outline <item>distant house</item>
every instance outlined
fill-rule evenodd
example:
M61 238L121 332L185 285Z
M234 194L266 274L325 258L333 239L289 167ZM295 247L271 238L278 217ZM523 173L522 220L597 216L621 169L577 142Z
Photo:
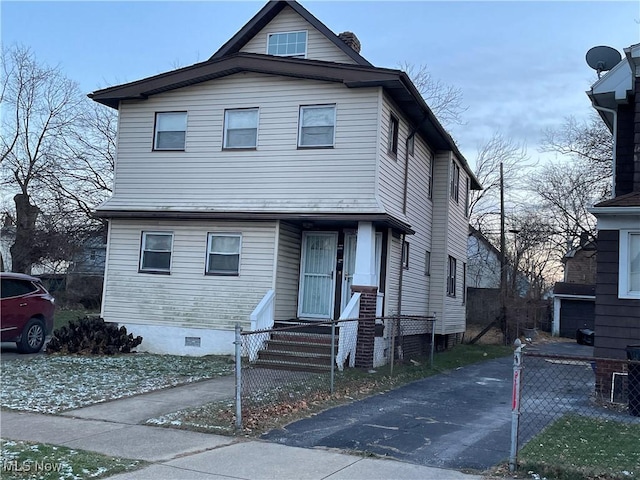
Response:
M470 288L482 288L499 289L501 277L501 253L482 233L469 224L469 231L467 249L468 262L467 273L467 286Z
M595 295L597 250L595 242L583 240L580 246L569 251L563 259L564 267L564 277L562 282L557 282L553 287L554 314L552 331L553 335L571 338L576 338L576 331L582 328L595 329Z
M437 315L436 335L450 339L465 331L464 282L467 260L468 190L481 188L461 153L429 108L405 72L372 66L360 53L360 42L351 31L336 35L296 1L270 1L207 61L126 84L96 91L89 97L120 112L114 196L96 210L98 215L109 220L102 316L145 338L141 350L196 355L232 352L236 323L245 329L270 327L275 320L314 321L362 316L364 307L385 314Z
M624 49L624 58L597 81L587 93L593 105L614 135L614 198L597 204L589 210L597 217L597 269L595 299L595 356L620 360L598 363L598 385L605 390L610 386L612 371L624 371L627 346L640 344L640 43Z

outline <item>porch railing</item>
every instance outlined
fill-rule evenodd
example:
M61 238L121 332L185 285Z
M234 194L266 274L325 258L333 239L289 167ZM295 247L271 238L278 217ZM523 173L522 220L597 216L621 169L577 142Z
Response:
M251 331L271 330L274 325L274 310L275 290L269 290L250 315L251 327ZM255 361L257 358L258 352L263 348L265 343L269 338L269 333L262 333L260 337L259 341L254 341L251 345L247 352L250 361Z
M335 360L339 370L342 371L344 368L344 363L347 357L349 357L349 367L355 367L355 356L357 340L358 323L357 318L359 317L360 303L361 294L356 291L353 295L341 315L339 320L357 319L350 321L345 321L340 323L338 342L338 351Z

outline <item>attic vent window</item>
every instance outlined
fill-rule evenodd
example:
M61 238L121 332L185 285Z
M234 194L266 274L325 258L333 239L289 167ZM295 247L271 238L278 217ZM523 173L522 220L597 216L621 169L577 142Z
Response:
M292 32L274 33L268 35L267 50L268 55L287 56L306 57L307 37L307 31L299 31L297 32Z

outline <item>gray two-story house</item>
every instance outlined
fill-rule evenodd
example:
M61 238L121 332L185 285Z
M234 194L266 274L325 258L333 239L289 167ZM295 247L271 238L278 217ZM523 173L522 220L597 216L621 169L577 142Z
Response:
M404 72L372 66L360 53L360 42L352 32L336 35L297 2L273 1L266 5L207 61L90 94L92 99L119 111L114 194L96 213L109 220L109 229L102 316L143 337L142 350L193 355L233 352L234 325L239 322L244 329L269 327L275 319L302 319L308 321L358 317L358 307L348 307L354 293L375 302L378 315L437 315L436 335L450 337L465 331L464 280L467 257L468 190L481 188L464 158Z

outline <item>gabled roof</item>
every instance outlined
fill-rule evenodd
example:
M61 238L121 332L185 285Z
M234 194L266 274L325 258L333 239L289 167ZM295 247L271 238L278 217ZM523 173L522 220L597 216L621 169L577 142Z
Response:
M640 191L636 191L627 194L616 197L612 199L603 201L593 206L593 208L597 208L630 207L640 207Z
M405 72L398 70L305 59L248 53L237 53L222 58L206 61L137 81L92 92L89 97L98 102L117 109L121 100L144 100L153 95L242 72L248 72L342 83L349 88L381 87L385 89L420 132L436 150L449 150L454 152L471 178L471 189L481 189L479 182L453 140L439 122Z
M278 1L270 1L228 41L209 59L211 60L218 59L231 54L237 53L261 30L283 10L287 5L291 8L358 64L364 66L373 66L368 61L343 41L308 11L295 1L276 0Z
M620 62L593 84L591 90L586 92L590 99L594 107L603 107L608 109L617 110L618 104L627 103L629 96L633 93L634 84L633 79L638 66L640 66L640 42L624 49L625 55ZM598 112L611 131L613 128L613 117L611 113L603 110L598 110Z

